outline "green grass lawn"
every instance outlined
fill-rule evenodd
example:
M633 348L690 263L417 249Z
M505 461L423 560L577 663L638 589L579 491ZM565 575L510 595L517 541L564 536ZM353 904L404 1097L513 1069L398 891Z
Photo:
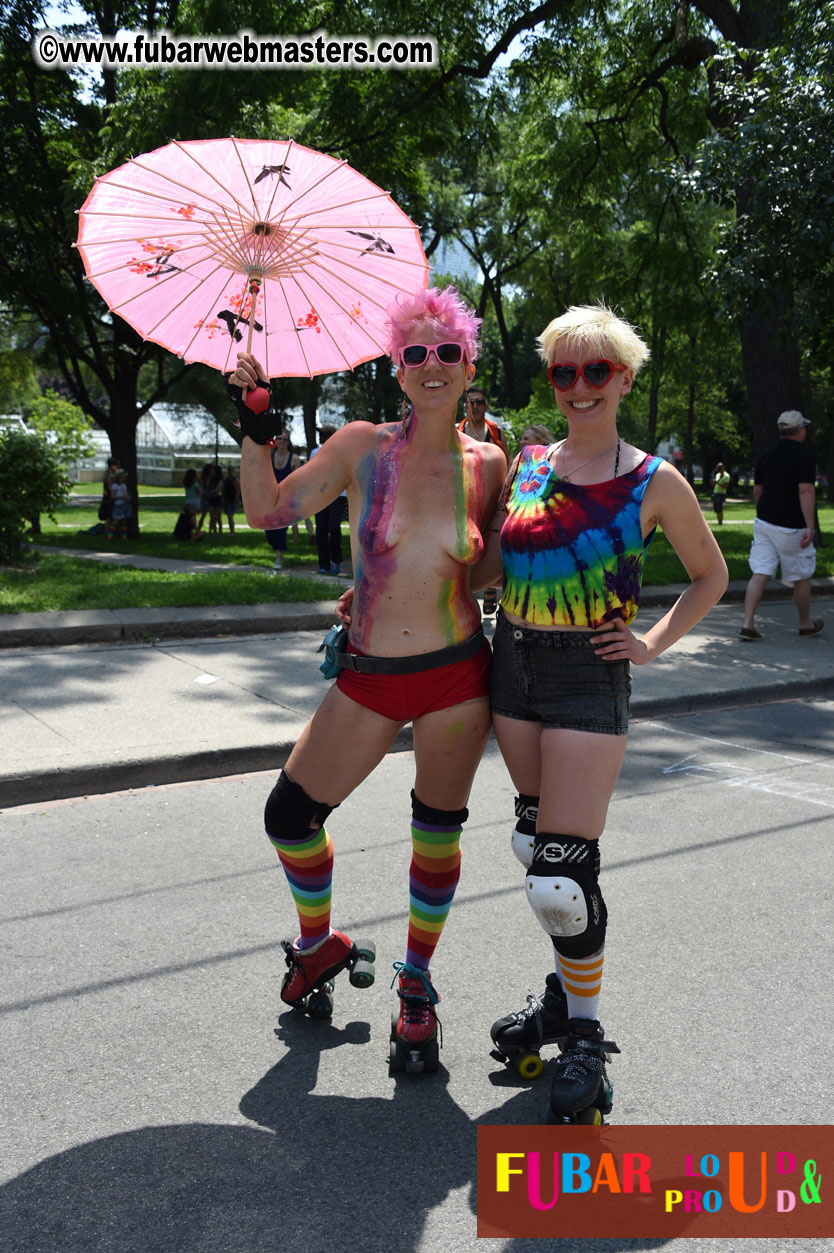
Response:
M724 555L731 580L747 580L750 576L748 558L752 537L755 509L752 503L732 504L724 508L724 526L717 526L713 510L707 509L705 515ZM647 559L643 583L647 586L685 582L687 577L682 565L662 532L658 532L653 540ZM823 546L817 549L816 576L834 576L834 506L821 506L819 510L820 524L823 535Z
M41 518L42 533L33 540L43 548L68 548L207 562L229 565L229 572L173 573L115 566L45 553L29 552L17 568L4 568L0 577L0 614L87 609L154 608L333 600L344 590L344 582L292 575L293 569L318 565L315 544L301 525L298 542L289 533L284 575L272 574L273 552L262 531L242 530L243 514L237 514L235 535L230 535L224 514L221 536L204 535L200 541L177 541L172 533L183 499L182 488L141 488L140 537L130 540L108 542L103 534L87 535L87 529L98 524L98 504L70 503L55 513L55 519ZM78 488L74 496L93 496L93 492ZM261 567L253 571L234 569L235 565Z
M98 504L70 504L55 512L55 522L45 517L41 518L42 533L35 542L48 547L68 547L98 552L112 547L150 557L159 557L237 565L255 565L271 571L274 555L262 531L246 530L242 512L236 515L235 535L229 533L225 516L222 535L208 535L208 517L204 522L201 538L188 541L175 540L173 532L183 499L181 488L170 488L168 498L161 494L165 489L145 489L144 495L141 488L140 537L126 541L107 541L103 534L86 534L88 529L98 525ZM289 568L318 563L315 544L301 525L298 542L289 534L285 565Z
M24 566L3 569L0 581L0 614L89 609L154 608L335 600L344 589L344 583L316 578L305 579L288 575L274 576L270 569L259 572L238 571L178 574L116 566L55 555L31 554Z
M293 577L292 569L317 563L315 545L301 526L298 542L290 535L284 564L289 573L277 577L271 573L273 554L261 531L238 530L230 536L224 522L224 534L187 542L174 540L172 532L182 501L181 488L142 488L141 535L135 540L107 542L103 535L85 534L97 521L97 504L70 503L56 513L54 522L44 516L38 543L47 548L68 547L96 552L108 549L151 557L166 557L236 566L257 566L260 570L178 574L112 566L49 554L28 553L19 567L3 569L0 579L0 614L94 608L108 609L310 601L336 598L345 585L316 578ZM752 502L727 505L724 527L716 527L711 509L705 512L726 558L731 579L749 578L748 558L754 513ZM664 535L656 534L647 559L644 582L646 586L685 582L686 574ZM834 505L819 508L822 533L830 537L817 554L817 575L834 575ZM77 488L75 496L93 496L95 492ZM343 527L347 552L347 527Z

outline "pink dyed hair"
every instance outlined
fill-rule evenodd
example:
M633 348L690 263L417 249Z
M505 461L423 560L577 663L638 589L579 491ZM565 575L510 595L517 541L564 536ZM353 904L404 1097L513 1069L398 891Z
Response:
M448 335L449 339L464 344L467 359L470 363L477 359L479 352L479 329L483 320L476 316L453 286L442 289L431 288L406 296L400 295L387 311L390 334L389 353L395 364L399 364L399 354L416 327L426 325L436 332Z

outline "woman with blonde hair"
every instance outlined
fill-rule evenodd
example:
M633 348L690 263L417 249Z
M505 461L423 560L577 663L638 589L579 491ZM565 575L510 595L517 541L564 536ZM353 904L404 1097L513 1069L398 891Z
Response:
M624 756L628 726L631 664L647 665L689 631L720 598L727 584L727 567L690 486L673 467L623 440L617 430L618 410L650 353L635 329L603 305L574 307L548 324L538 341L558 409L568 422L566 439L523 448L511 466L502 503L492 525L483 580L503 566L503 591L494 638L491 697L495 735L518 793L512 849L524 866L527 901L551 942L556 964L542 997L530 997L524 1010L497 1020L491 1031L498 1055L531 1077L541 1070L540 1045L559 1040L561 1049L550 1096L551 1122L599 1122L611 1106L611 1086L604 1071L607 1057L619 1049L606 1038L598 1019L607 913L599 882L599 840ZM640 638L630 629L638 610L644 559L660 525L692 581L668 612Z
M530 424L522 433L520 441L520 447L523 448L533 445L548 445L553 442L554 437L551 431L546 426L537 424Z

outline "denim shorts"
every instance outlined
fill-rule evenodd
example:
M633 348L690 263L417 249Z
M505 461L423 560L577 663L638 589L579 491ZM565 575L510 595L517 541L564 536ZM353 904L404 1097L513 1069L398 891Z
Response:
M491 678L491 707L493 713L520 720L542 723L546 728L560 728L615 735L627 733L631 687L629 661L607 661L597 655L590 642L594 632L548 631L517 627L499 609L493 641L493 656Z

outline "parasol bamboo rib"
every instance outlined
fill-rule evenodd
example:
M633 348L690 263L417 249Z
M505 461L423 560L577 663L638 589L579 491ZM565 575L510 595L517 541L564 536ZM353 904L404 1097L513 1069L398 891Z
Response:
M236 156L248 188L252 204L252 209L254 214L258 214L259 210L256 196L249 175L249 173L243 161L238 146L237 141L233 135L231 139L232 146Z
M326 333L331 342L345 363L346 368L350 370L352 367L340 344L336 339L323 317L319 313L318 318L319 324ZM313 302L308 296L298 278L294 277L294 281L298 287L305 300L310 304L311 308L315 307ZM299 328L298 334L300 345L303 331Z
M109 191L114 189L129 193L133 198L144 197L151 199L160 199L171 205L171 194L144 187L139 187L134 184L121 182L113 176L102 176L96 179L96 186L100 186ZM188 202L194 204L194 208L206 213L212 212L216 209L225 207L222 201L191 188ZM82 207L78 210L79 214L101 213L101 210L89 210ZM209 202L209 205L201 205L194 202L200 197ZM111 209L102 212L115 215L119 210ZM159 174L159 178L168 177ZM113 171L114 175L119 171Z
M325 181L347 165L346 160L338 161L334 158L330 158L334 163L332 167L322 173L316 181L298 192L282 207L282 214L284 215L300 201L318 187ZM285 163L289 153L284 157Z
M320 248L321 255L326 256L330 260L338 261L340 265L357 272L367 279L369 276L367 270L342 258L330 257L324 250ZM403 290L395 282L380 275L375 274L371 277L376 281L390 287L396 288L396 290ZM402 259L402 264L412 265L416 263L410 262L406 259ZM418 268L424 268L421 264Z
M203 319L203 324L199 324L195 326L194 333L185 346L176 354L183 359L194 341L201 332L206 319ZM220 290L216 299L219 299L223 293L225 286L225 282ZM241 319L239 314L235 322L235 330ZM235 342L232 332L230 338L231 344ZM228 360L228 351L227 353L227 362Z
M195 156L190 147L186 148L184 144L177 140L173 140L172 143L176 148L190 159L211 181L215 183L222 193L234 202L238 204L242 211L244 211L244 207L231 188L225 184Z
M301 336L297 334L297 339L306 367L308 377L314 377L313 371L311 370L310 363L305 350ZM284 285L280 286L281 295L284 299L290 323L294 320ZM265 366L268 370L268 361Z
M269 223L291 231L302 223L312 228L320 230L347 231L351 230L382 231L389 233L394 230L418 231L416 225L407 223L386 223L382 227L366 221L351 223L342 222L307 224L304 215L298 215L286 229L281 222ZM117 210L92 210L78 209L77 214L84 217L124 218L130 220L153 220L157 217L153 212L133 213ZM178 222L160 213L157 220L170 223L180 233L192 234L183 230L183 225L208 225L219 220L215 217L207 219L182 219ZM105 241L80 242L82 247L93 246ZM227 206L218 206L225 212L229 211ZM358 202L345 202L345 207L353 203L362 203Z
M196 244L188 244L171 251L170 255L180 257L184 252L191 251L198 247L202 249L202 256L197 258L197 261L209 259L205 252L205 237L201 236ZM127 263L123 261L108 270L92 272L85 277L91 280L121 271L125 268ZM237 270L238 260L237 255L229 249L215 248L213 254L227 257L233 264L233 269ZM120 243L137 242L131 236L126 239L99 242L105 243ZM72 245L77 248L85 245Z
M152 333L162 322L191 297L193 293L210 281L218 272L225 273L223 265L218 264L211 273L199 279L194 275L188 274L189 279L196 280L190 290L182 295L172 306L168 307L160 319L150 327ZM122 310L135 301L150 295L165 283L177 275L165 275L161 279L152 290L145 288L127 298L118 304L111 307L111 311L121 314ZM220 293L225 286L225 281Z
M281 185L280 180L276 181L272 191L268 207L263 210L259 209L255 192L250 180L237 144L235 137L231 137L231 141L241 167L247 182L255 211L260 214L261 220L268 221L275 197ZM285 164L289 158L289 154L293 141L290 139L288 149L284 159Z
M392 203L389 193L380 190L376 195L359 196L336 204L329 204L318 209L313 208L305 211L300 216L307 220L323 212L330 212L337 209L347 208L356 204L365 204L375 200L384 199ZM331 229L341 229L341 224L336 222ZM409 228L417 232L417 226L412 223ZM384 229L388 229L387 224Z
M72 248L97 248L132 243L142 243L149 242L156 238L163 240L163 233L159 232L158 236L153 233L144 235L140 241L134 233L127 236L114 236L103 239L78 242L72 242ZM205 234L196 232L178 232L178 236L197 240L199 245L205 242ZM192 248L198 244L187 244L185 248Z
M358 330L368 338L379 350L380 355L385 354L387 351L369 331L358 323L344 306L330 293L326 292L311 274L310 277L328 299L337 305L345 316L349 317ZM309 297L299 279L295 278L296 283L312 308L320 307L320 302L314 300ZM317 315L322 325L326 326L322 316L317 310ZM333 335L328 326L327 329L331 340L335 343ZM341 346L337 344L340 353L344 356Z
M196 198L202 197L206 200L219 206L224 203L223 199L195 189L170 175L142 163L140 159L131 158L129 163L163 181L185 192L187 202L192 202ZM133 186L122 184L114 180L106 179L107 185L155 198L162 197L164 193L154 191L149 188L138 189ZM210 175L212 181L216 183L229 199L236 200L235 194L219 183L217 179Z
M358 286L350 281L347 277L342 275L339 280L346 288L355 293L359 299L369 302L385 314L391 301L384 302L373 295L363 286ZM315 261L312 266L305 270L323 290L327 290L317 277L315 270L322 270L328 277L330 272L326 267Z

